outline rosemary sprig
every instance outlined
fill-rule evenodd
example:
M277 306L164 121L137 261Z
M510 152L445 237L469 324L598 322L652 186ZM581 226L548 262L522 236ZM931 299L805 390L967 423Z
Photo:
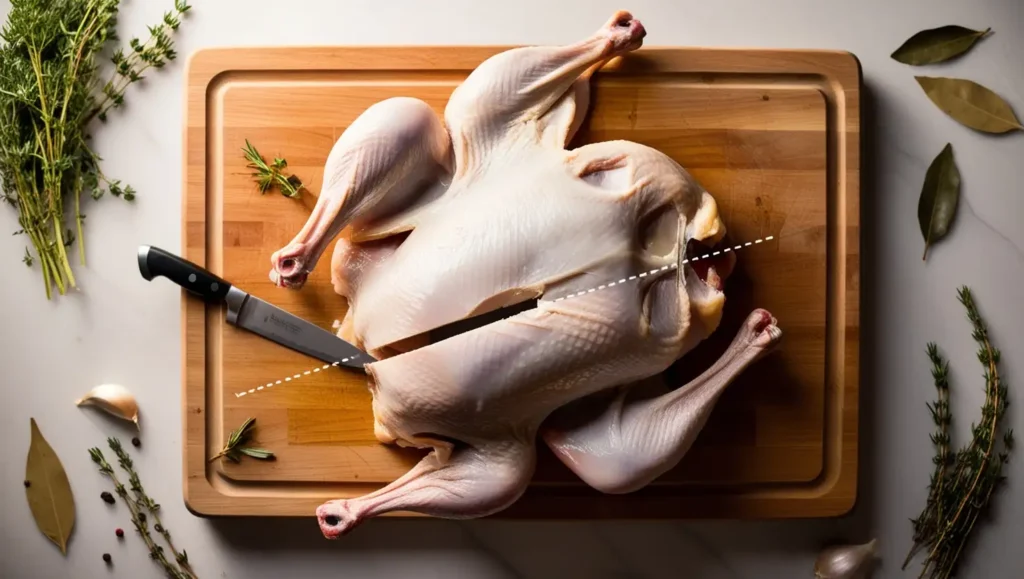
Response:
M246 139L246 146L242 149L245 157L249 162L246 167L255 170L252 174L256 181L261 194L266 193L275 183L284 196L297 199L301 197L301 191L303 185L300 179L295 175L285 176L282 171L287 167L287 161L283 158L276 157L269 166L253 145Z
M935 345L929 342L928 354L933 366L932 373L938 393L937 402L928 405L936 426L932 439L936 448L935 467L925 508L919 516L913 519L913 545L904 563L904 569L914 555L923 549L929 550L920 576L945 579L954 575L961 560L961 556L977 521L989 506L994 490L1006 480L1001 468L1007 463L1014 443L1011 429L999 436L1001 421L1009 404L1007 385L1001 380L998 369L1000 351L992 346L986 325L979 312L969 289L961 286L958 290L958 299L965 308L973 329L972 337L979 346L977 356L984 368L985 398L980 422L972 425L972 439L969 445L958 450L954 457L949 454L949 428L952 418L949 408L948 362L943 359ZM997 451L997 442L1001 439L1002 449Z
M209 460L211 462L223 456L236 463L240 462L241 454L249 456L253 458L264 460L271 460L275 458L274 453L264 449L241 446L245 443L249 442L255 423L255 418L249 416L240 427L230 433L228 439L220 452Z
M150 38L144 42L132 37L130 54L118 49L114 54L114 74L104 85L97 64L108 43L117 40L116 27L120 0L14 0L0 35L6 43L0 50L0 166L1 198L18 212L19 232L27 235L37 255L48 300L54 287L62 295L78 285L68 256L71 245L77 240L80 264L84 265L82 193L98 199L106 189L130 202L135 196L135 191L105 177L99 167L99 156L90 148L88 129L93 118L105 118L109 110L123 105L126 86L143 79L142 72L177 58L169 35L179 27L182 15L192 8L183 0L174 0L174 11L165 13L162 24L150 27ZM68 222L73 214L74 226Z
M131 514L132 522L150 551L150 557L163 567L168 577L172 579L198 579L190 566L185 552L178 553L170 542L170 535L160 522L156 512L160 508L143 490L137 474L134 470L132 461L116 438L108 438L108 444L118 457L120 466L130 474L130 482L135 498L129 497L128 489L121 483L112 467L107 461L101 450L95 447L89 449L91 458L98 466L100 472L110 478L114 485L116 494L126 503ZM149 529L148 520L142 508L149 509L154 516L155 525L154 529L161 533L174 553L177 564L171 563L164 554L164 549L154 541Z

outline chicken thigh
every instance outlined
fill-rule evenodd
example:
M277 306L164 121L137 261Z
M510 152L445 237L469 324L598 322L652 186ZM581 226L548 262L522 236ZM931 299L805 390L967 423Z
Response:
M307 222L288 245L273 253L271 277L280 287L300 289L332 240L339 237L331 259L332 282L349 306L337 333L379 359L366 367L377 438L382 442L431 450L411 471L372 494L324 503L316 512L324 536L334 539L369 518L398 510L449 518L482 517L505 509L522 495L533 473L539 439L585 482L604 492L626 492L640 488L676 464L694 440L727 382L776 344L782 335L768 311L755 310L725 356L692 383L674 391L647 392L650 381L717 328L724 304L723 286L736 257L727 251L721 259L688 260L690 242L715 245L726 233L713 196L673 159L652 148L625 140L566 149L586 113L591 75L612 58L637 50L647 32L629 12L619 11L589 38L567 46L524 47L502 52L484 61L453 91L441 120L424 102L411 98L392 98L371 106L340 136L327 159L323 189ZM536 297L537 307L445 339L432 339L432 329Z

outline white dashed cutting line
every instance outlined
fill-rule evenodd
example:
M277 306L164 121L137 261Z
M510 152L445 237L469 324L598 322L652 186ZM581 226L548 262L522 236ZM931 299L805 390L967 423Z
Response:
M670 264L664 266L604 284L551 300L544 300L550 303L554 303L588 294L639 279L664 271L677 268L679 264ZM234 397L239 398L287 382L322 371L360 357L356 355L331 364L327 364L287 377L236 393ZM715 251L711 253L684 260L680 264L685 264L707 258L759 244L774 239L774 236L769 236Z
M550 301L554 303L580 296L642 278L664 271L677 268L679 264L670 264L655 269L605 284L601 285L597 287L579 291ZM684 260L681 262L684 264L715 256L759 244L763 242L772 240L774 236L768 236L763 238L715 251L711 253Z
M235 397L238 398L287 382L322 371L360 357L359 355L346 358L331 364L325 364L285 378L274 381L243 391L235 393Z

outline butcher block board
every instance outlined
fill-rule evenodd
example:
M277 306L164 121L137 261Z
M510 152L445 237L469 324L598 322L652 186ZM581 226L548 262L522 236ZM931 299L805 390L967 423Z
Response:
M718 332L666 373L678 385L713 363L753 307L765 307L777 317L785 335L777 351L750 368L725 391L691 451L677 467L643 490L625 495L604 495L587 487L542 446L535 478L522 500L496 517L521 518L751 518L835 516L847 512L855 502L857 474L859 305L859 63L844 52L647 47L609 64L594 77L591 112L571 147L594 141L628 139L656 147L686 167L715 196L733 244L773 237L738 252L737 272L728 280L726 314ZM329 269L331 246L301 292L276 288L269 279L270 256L301 228L319 191L325 160L335 140L362 111L381 99L401 95L422 98L441 115L450 92L485 58L509 47L320 47L207 49L193 54L188 63L182 254L252 294L327 328L345 316L346 304L332 289ZM368 494L405 473L425 452L383 445L374 438L370 396L361 373L334 368L313 372L321 363L225 323L223 307L207 306L183 292L185 501L196 515L311 516L322 501ZM241 152L247 138L268 160L280 156L309 189L303 201L258 191ZM256 418L258 444L277 453L276 461L207 462L248 415Z

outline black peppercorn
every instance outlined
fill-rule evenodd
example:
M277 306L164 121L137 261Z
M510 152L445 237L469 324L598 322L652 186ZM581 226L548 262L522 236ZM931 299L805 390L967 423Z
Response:
M160 524L156 524L154 527L154 530L159 533L161 533L163 532L163 528Z
M31 486L31 482L28 480L24 480L24 486L27 488Z
M133 445L133 446L138 447L141 445L141 440L137 437L133 437L131 441Z
M103 559L106 563L110 563L112 559L110 554L108 553L104 553L102 557Z
M100 494L102 500L103 500L109 504L114 504L115 500L111 493L105 491Z
M139 514L138 512L138 517L139 521L145 523L146 521L146 514L141 512Z

